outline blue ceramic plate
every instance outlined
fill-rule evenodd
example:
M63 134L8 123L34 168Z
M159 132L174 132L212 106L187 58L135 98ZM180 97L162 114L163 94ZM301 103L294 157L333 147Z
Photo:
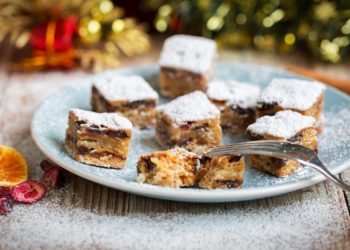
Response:
M91 81L64 88L44 101L33 117L31 130L33 139L37 145L46 156L70 172L97 183L117 189L140 195L163 199L193 202L225 202L257 199L286 193L309 186L324 180L323 176L313 170L306 167L301 169L295 174L289 177L279 178L254 170L248 164L246 168L244 184L241 189L231 190L205 190L192 188L176 189L136 183L136 162L139 155L163 149L156 142L154 138L154 130L134 130L131 147L125 168L120 170L100 168L79 163L70 158L64 147L65 132L68 110L72 108L78 108L90 110ZM350 115L350 98L344 94L332 88L327 88L325 98L325 132L319 137L319 156L333 173L339 173L350 165L350 129L346 120ZM281 70L249 64L218 64L215 79L234 79L258 85L262 88L274 77L291 77L296 78L296 76ZM157 90L157 81L158 67L154 66L144 67L128 68L106 72L95 77L100 77L106 74L110 75L117 74L137 74L145 77ZM224 143L244 140L244 137L234 137L224 136ZM160 104L169 101L161 98Z

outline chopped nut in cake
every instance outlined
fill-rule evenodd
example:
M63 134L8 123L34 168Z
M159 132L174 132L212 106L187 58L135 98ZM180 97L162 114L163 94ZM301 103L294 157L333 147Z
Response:
M279 78L274 78L271 82L262 92L258 100L256 116L259 117L266 115L272 115L281 110L292 110L301 113L300 114L314 117L317 121L321 121L321 115L323 111L325 86L324 84L314 81L301 80L297 79Z
M199 160L197 155L186 150L181 148L176 147L176 148L169 150L165 151L161 151L139 157L137 165L137 174L138 172L137 181L140 183L145 183L157 185L177 188L182 187L192 186L196 183L197 169L197 165L199 164Z
M158 99L158 93L152 89L150 85L140 76L124 76L120 75L112 78L105 78L94 83L92 89L92 97L91 101L94 112L117 112L128 118L135 127L145 128L154 126L155 122L155 110Z
M243 155L233 155L225 156L209 157L204 155L201 160L201 167L198 174L198 183L199 187L207 189L228 189L237 188L241 186L243 182L245 166L244 159Z
M221 144L221 139L222 133L220 125L220 112L215 105L211 103L203 92L196 91L189 94L179 97L168 103L157 108L156 133L156 140L162 145L166 147L181 146L186 148L191 151L197 152L199 153L207 148L217 146Z
M207 95L210 100L220 109L221 113L221 126L226 129L228 129L235 134L239 134L243 133L248 125L254 122L255 118L255 113L256 103L259 96L260 91L259 87L252 85L243 83L239 83L235 81L231 80L225 81L214 81L209 83L207 91Z
M66 131L66 136L65 145L68 152L76 161L92 165L111 168L123 168L127 158L128 150L132 133L132 124L128 119L115 113L98 113L76 109L71 109L69 113L68 127Z
M160 87L162 95L169 97L175 97L189 93L196 90L205 91L208 81L212 77L214 62L217 56L216 48L217 49L215 41L206 38L184 35L176 35L166 39L159 62L160 66Z
M305 116L293 111L287 110L278 112L273 116L264 116L256 120L256 122L248 126L247 133L253 140L275 140L288 141L296 143L309 148L317 152L317 130L315 127L316 120L310 116ZM265 171L278 176L286 176L292 174L299 169L299 165L296 161L280 159L272 157L256 155L251 155L249 158L252 166L257 169Z

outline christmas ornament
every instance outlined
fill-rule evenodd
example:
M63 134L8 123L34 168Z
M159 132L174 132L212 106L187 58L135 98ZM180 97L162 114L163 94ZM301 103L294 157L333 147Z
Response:
M51 68L70 68L78 66L95 70L100 70L107 67L114 67L121 64L120 56L134 56L146 52L150 46L149 36L145 33L143 26L138 24L134 18L125 18L123 9L116 6L109 0L35 0L31 1L19 0L0 0L0 41L9 36L11 42L17 50L30 46L30 54L24 58L11 64L13 69L28 70Z

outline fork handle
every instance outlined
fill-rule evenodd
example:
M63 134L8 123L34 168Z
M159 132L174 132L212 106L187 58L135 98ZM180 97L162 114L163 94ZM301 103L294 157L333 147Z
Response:
M350 185L347 184L330 172L327 167L324 166L322 162L317 159L314 159L313 163L305 161L302 162L302 164L306 165L316 170L320 173L322 174L328 179L341 188L345 191L350 192Z

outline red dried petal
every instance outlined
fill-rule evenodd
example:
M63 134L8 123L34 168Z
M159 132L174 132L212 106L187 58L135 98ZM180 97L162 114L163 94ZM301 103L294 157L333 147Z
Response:
M50 168L53 167L59 167L58 165L48 160L43 160L40 164L41 167L43 171L45 171Z
M1 185L0 190L0 197L10 197L11 195L10 188L8 187L2 187Z
M46 170L43 176L42 181L48 189L49 188L56 188L63 187L65 182L63 172L61 168L57 167L51 167Z
M5 215L10 213L11 212L12 212L13 205L11 197L7 196L8 197L2 196L4 197L0 197L0 214Z
M19 202L31 204L34 203L40 199L44 196L46 192L46 188L45 185L39 182L32 180L28 180L26 181L21 183L17 185L11 189L11 194L14 200Z

